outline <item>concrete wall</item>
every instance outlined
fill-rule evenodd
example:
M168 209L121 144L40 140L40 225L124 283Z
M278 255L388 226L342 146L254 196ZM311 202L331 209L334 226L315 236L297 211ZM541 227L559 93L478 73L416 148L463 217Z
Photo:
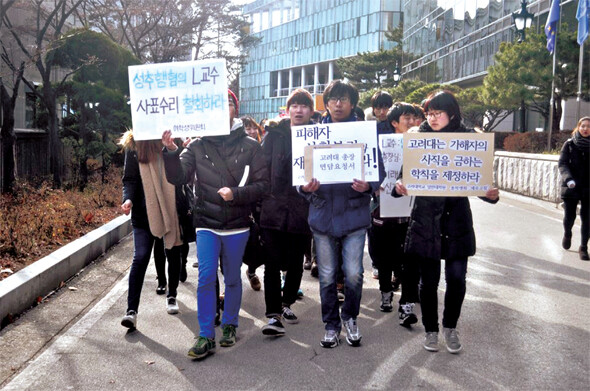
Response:
M131 225L129 216L120 216L112 221L74 241L1 281L0 282L0 320L4 320L7 315L20 313L36 303L38 297L43 297L53 290L59 287L60 283L67 280L104 253L109 248L131 232Z
M560 192L560 177L558 169L558 165L559 155L553 155L520 153L497 151L495 153L494 166L494 182L499 189L518 194L555 203L561 203Z

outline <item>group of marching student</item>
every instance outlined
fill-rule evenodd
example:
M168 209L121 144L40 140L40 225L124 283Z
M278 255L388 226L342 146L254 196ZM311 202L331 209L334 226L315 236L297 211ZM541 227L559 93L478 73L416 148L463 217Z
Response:
M350 184L322 184L315 178L303 186L292 186L291 126L313 124L314 102L308 91L297 88L287 99L288 118L267 123L261 145L261 129L238 119L238 99L229 91L230 135L200 137L183 146L177 145L167 130L159 141L133 141L129 134L124 141L126 151L122 210L127 214L131 211L135 248L129 282L128 307L121 325L132 329L136 327L140 293L153 244L162 241L169 264L167 311L172 314L177 313L176 288L186 262L181 250L187 241L196 239L197 257L199 270L197 296L199 335L187 356L201 359L214 352L216 345L215 331L218 295L217 270L221 266L225 286L220 347L235 345L242 294L240 271L251 227L253 210L258 206L259 235L265 268L263 280L267 322L262 328L263 335L280 336L285 334L284 323L297 323L298 319L291 307L296 301L303 271L303 260L312 240L319 279L322 318L325 330L319 344L326 348L338 347L342 331L349 346L359 346L362 338L358 319L363 288L363 258L365 239L368 235L370 255L378 272L382 311L391 312L395 283L401 283L401 296L398 309L400 324L408 327L417 322L415 306L420 303L425 335L424 348L429 351L439 350L438 289L442 258L445 262L446 289L442 322L444 338L448 352L457 353L462 349L456 329L464 297L468 257L475 253L475 238L468 197L417 197L410 218L381 218L377 206L385 173L380 163L380 182L369 182L354 178ZM379 134L403 133L413 126L419 132L471 132L463 126L459 106L451 92L440 91L429 95L422 108L403 103L394 103L388 93L378 92L371 100ZM327 112L321 118L322 123L350 122L359 120L355 110L359 97L357 89L347 81L333 80L322 95ZM181 189L188 184L193 186L195 199L191 217L196 238L190 238L178 221L185 214L174 201L182 197ZM407 192L400 176L393 192L394 197L406 196ZM488 190L484 200L494 203L499 199L498 189ZM337 286L344 283L344 300L340 303ZM248 273L249 279L256 274L254 266Z

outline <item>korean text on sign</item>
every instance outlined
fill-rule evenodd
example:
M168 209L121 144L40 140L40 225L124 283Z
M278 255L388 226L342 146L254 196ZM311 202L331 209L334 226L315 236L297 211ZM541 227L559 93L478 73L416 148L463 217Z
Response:
M134 133L134 138L139 140L159 139L164 130L172 130L173 137L186 137L229 134L229 108L228 104L226 64L224 59L211 59L209 60L138 65L129 67L130 100Z

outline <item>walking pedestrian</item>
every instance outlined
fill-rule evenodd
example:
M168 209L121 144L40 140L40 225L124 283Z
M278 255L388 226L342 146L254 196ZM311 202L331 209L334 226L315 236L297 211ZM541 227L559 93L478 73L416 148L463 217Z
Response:
M298 323L298 318L290 308L297 299L303 272L303 261L305 252L310 247L311 233L307 222L309 207L308 202L300 196L292 185L292 155L291 126L296 126L312 124L310 119L313 112L313 99L310 93L303 89L296 89L287 98L287 110L289 117L278 122L269 122L266 127L267 134L262 145L264 156L270 175L270 193L263 198L260 217L261 235L265 257L264 285L267 323L262 329L263 335L280 336L286 334L282 321L291 324ZM283 288L281 293L281 270L286 271Z
M563 221L564 233L562 241L563 248L568 250L571 246L572 230L576 217L577 207L580 203L581 235L579 251L580 260L589 261L588 247L590 216L590 211L589 207L590 199L589 183L590 179L590 117L581 117L572 133L572 137L565 142L561 150L558 166L562 178L561 195L564 205L564 217Z
M359 346L362 338L357 322L359 313L363 282L363 256L366 232L371 222L369 207L371 193L378 189L380 182L369 182L354 178L351 184L322 184L314 177L308 184L299 187L299 191L310 203L308 221L313 234L319 272L322 319L325 326L325 334L320 343L322 347L331 348L338 346L340 332L343 324L346 331L346 342L352 346ZM357 120L353 110L358 102L358 91L351 83L340 80L333 80L324 91L323 99L328 112L322 123L352 122ZM340 255L345 279L345 298L340 311L336 286Z
M120 208L126 215L131 214L134 242L134 255L129 277L128 302L126 314L123 318L121 324L125 327L135 330L141 292L147 268L154 243L160 238L164 244L166 258L168 262L169 283L166 301L167 311L170 315L178 313L179 309L176 299L181 263L181 250L182 239L176 205L176 188L163 180L165 175L162 164L162 154L159 140L134 140L132 131L127 131L123 137L121 143L125 150L125 160L123 180L123 203Z
M419 286L422 320L426 333L423 347L428 351L435 352L439 350L438 297L437 293L441 270L441 260L445 259L445 274L446 286L442 324L447 350L451 353L458 353L463 349L456 329L466 291L466 278L468 257L474 255L476 250L472 216L468 197L447 197L417 196L413 207L405 245L406 254L418 257L418 262L421 280ZM419 132L475 132L463 126L459 105L451 91L439 91L429 95L424 105L427 120L420 125ZM486 192L486 197L479 197L490 203L496 203L499 199L498 189L492 188ZM407 190L399 177L394 190L394 196L407 195Z
M368 247L369 253L379 269L379 286L381 294L380 310L384 312L392 312L393 293L400 284L402 288L398 311L400 325L408 327L417 322L417 317L414 312L415 305L418 301L418 282L419 278L417 260L405 253L404 246L409 221L409 217L380 217L379 192L375 192L374 196L377 207L372 213L372 224L368 231ZM379 134L406 133L413 124L414 110L412 104L396 102L386 115L386 121L379 123L377 129ZM395 278L395 284L391 282L393 274Z
M223 333L219 346L230 347L236 343L236 331L242 295L240 272L245 247L248 240L252 205L258 201L268 189L268 174L259 143L246 135L242 122L238 117L238 101L236 96L228 89L230 135L207 136L194 140L180 153L172 139L170 130L163 131L162 142L165 147L164 160L167 179L171 184L180 185L195 181L196 203L193 222L197 232L196 243L199 268L197 295L198 319L200 329L198 339L188 353L190 358L203 358L215 351L215 320L217 303L216 284L217 271L221 257L225 287L225 292L221 325ZM222 122L220 126L228 126Z

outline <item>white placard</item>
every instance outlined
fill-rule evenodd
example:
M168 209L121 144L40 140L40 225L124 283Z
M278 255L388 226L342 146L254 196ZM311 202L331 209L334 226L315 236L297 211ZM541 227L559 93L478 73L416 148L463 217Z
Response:
M364 180L364 144L341 144L339 145L329 145L305 146L306 164L310 164L312 168L312 172L306 174L306 182L309 182L312 178L316 178L319 182L324 184L343 183L350 183L354 179ZM311 163L308 157L311 157Z
M365 181L370 182L379 182L378 149L376 121L358 121L356 122L347 122L324 124L316 124L292 127L291 131L292 143L292 162L293 170L292 182L293 186L301 185L305 185L304 152L305 146L310 145L355 144L360 143L365 144L364 158L365 160ZM351 177L348 182L353 182Z
M138 65L129 67L130 101L134 136L135 140L160 139L164 130L172 130L172 137L187 137L230 134L226 66L225 59L210 59L208 60Z
M403 134L386 134L384 135L379 135L379 147L381 151L386 175L386 177L381 186L385 189L380 191L380 217L409 217L414 201L414 197L405 197L395 198L391 195L394 188L397 178L402 167L403 157Z

